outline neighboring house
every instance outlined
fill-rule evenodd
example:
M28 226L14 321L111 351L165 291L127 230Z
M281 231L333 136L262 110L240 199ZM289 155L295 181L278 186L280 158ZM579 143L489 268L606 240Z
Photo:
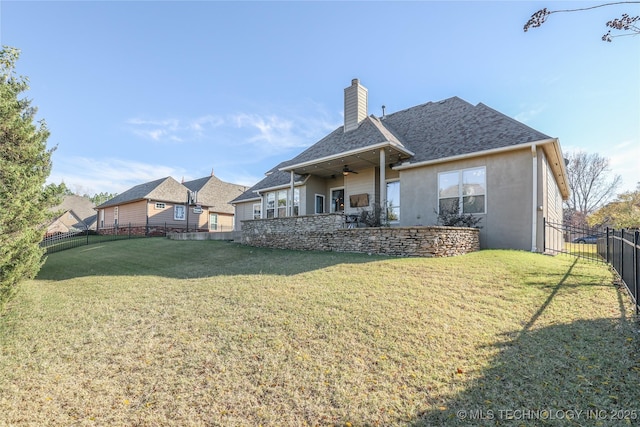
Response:
M94 209L95 205L89 198L75 195L65 195L60 205L53 207L50 211L58 213L47 229L47 235L77 231L96 230L96 213Z
M207 177L187 182L181 184L172 177L168 177L135 186L98 206L98 229L111 228L115 225L122 226L160 226L164 225L176 228L204 231L233 231L234 213L229 201L246 190L244 186L224 182L212 175Z
M436 225L439 208L447 205L457 207L461 213L470 213L482 217L480 240L482 248L507 248L537 251L543 248L543 218L562 222L562 202L569 194L565 165L558 139L547 136L483 104L473 105L457 97L424 104L386 115L376 117L367 113L367 90L355 78L344 92L344 124L292 159L281 163L269 171L266 177L232 202L236 210L236 228L241 229L242 220L338 212L353 215L377 205L386 206L387 218L391 226Z

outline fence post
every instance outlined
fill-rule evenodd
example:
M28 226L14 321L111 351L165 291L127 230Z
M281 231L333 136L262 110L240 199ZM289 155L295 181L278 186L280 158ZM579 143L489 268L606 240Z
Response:
M634 274L633 275L634 279L635 295L635 309L636 315L640 315L640 295L639 297L640 289L640 284L638 264L639 260L639 251L640 251L638 247L640 238L640 231L636 230L634 234L633 261Z
M609 263L610 263L609 249L609 227L606 227L606 262Z
M625 247L624 240L625 237L624 233L624 229L623 227L620 231L620 269L619 274L622 279L624 279L624 245Z

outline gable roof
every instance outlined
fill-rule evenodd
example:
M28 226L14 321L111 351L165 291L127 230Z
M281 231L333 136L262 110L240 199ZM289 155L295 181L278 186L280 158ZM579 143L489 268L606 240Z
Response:
M415 155L410 159L412 163L440 159L494 149L550 139L550 137L523 124L481 103L475 106L457 97L453 97L437 102L431 102L390 114L383 119L383 124L400 136L405 144Z
M359 124L357 129L345 132L342 125L292 159L281 163L270 171L266 177L243 194L232 201L234 203L258 198L256 191L290 184L290 171L303 172L303 166L349 153L388 146L412 163L416 163L447 158L495 149L548 140L550 137L481 103L474 106L458 97L453 97L437 102L429 102L390 114L382 118L371 116L367 117ZM300 182L305 177L296 174L296 182Z
M233 199L240 195L247 190L246 186L239 185L225 182L213 175L206 177L182 183L187 188L192 191L197 191L197 201L203 205L208 206L210 211L223 213L234 214L234 208L228 203Z
M135 186L96 207L103 208L111 206L120 205L146 199L176 203L182 203L186 202L188 188L181 184L171 177L167 177Z
M89 229L96 222L97 216L96 212L94 209L94 203L89 198L76 195L65 195L60 204L50 209L53 212L59 212L63 215L68 212L72 212L74 216L84 223Z

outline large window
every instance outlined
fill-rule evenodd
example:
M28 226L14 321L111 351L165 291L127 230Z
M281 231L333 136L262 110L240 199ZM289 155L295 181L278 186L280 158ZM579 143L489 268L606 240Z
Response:
M289 190L284 189L278 191L267 193L266 198L266 210L267 218L282 217L288 216L289 208ZM293 216L299 215L300 195L300 189L295 187L293 197L293 207L291 210ZM254 205L254 219L256 219L256 209Z
M467 214L481 214L486 212L486 167L481 167L440 173L438 175L438 182L439 212L451 209L460 213Z
M387 204L387 217L388 221L393 222L400 222L400 181L391 181L387 183L386 190Z

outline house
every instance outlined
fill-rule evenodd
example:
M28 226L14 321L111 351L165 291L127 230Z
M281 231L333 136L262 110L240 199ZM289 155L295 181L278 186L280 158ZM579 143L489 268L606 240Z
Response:
M378 117L368 114L368 90L356 78L344 91L344 124L293 158L279 164L267 172L266 177L232 201L236 214L236 228L241 229L243 221L291 216L305 216L341 212L346 218L383 205L384 220L393 226L437 225L438 212L448 206L481 218L480 243L481 248L505 248L540 251L544 243L543 218L562 222L562 201L568 198L569 190L564 160L558 139L548 136L481 103L473 105L457 97L427 103L389 114Z
M94 209L94 204L89 198L76 195L65 195L61 203L50 210L58 214L47 228L46 236L55 234L91 230L96 230L96 213Z
M162 227L185 231L232 231L234 224L234 211L229 201L246 191L247 187L222 181L212 174L211 176L181 183L171 177L167 177L135 186L98 206L98 230L121 226L131 226L149 233L149 227Z

